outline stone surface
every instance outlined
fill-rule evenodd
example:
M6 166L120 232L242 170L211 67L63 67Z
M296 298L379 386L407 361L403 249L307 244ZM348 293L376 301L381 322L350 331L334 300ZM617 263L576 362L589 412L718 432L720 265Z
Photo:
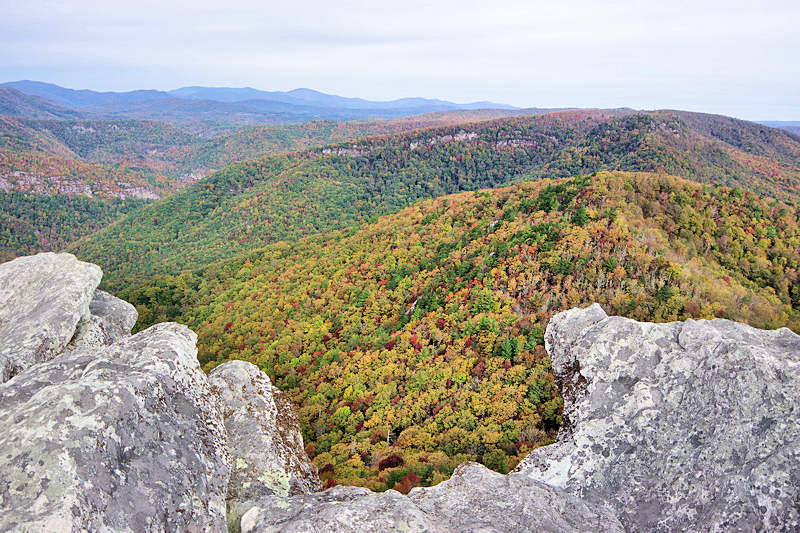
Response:
M363 487L337 486L322 492L285 498L274 496L264 498L246 512L241 519L241 533L314 533L323 531L329 533L360 533L373 532L392 533L399 532L440 533L449 531L443 526L435 523L403 495L393 489L382 493L374 493Z
M464 463L456 469L451 478L433 487L411 489L408 498L437 523L446 524L447 530L455 532L475 531L488 532L533 531L538 532L623 532L623 528L613 512L605 504L591 505L566 492L519 474L502 475L476 463Z
M229 361L217 367L209 373L209 380L213 391L218 395L228 437L228 447L231 458L231 474L228 490L229 509L228 516L234 530L241 516L250 506L247 502L273 494L282 497L290 495L310 493L320 489L321 485L316 469L305 452L300 427L293 406L270 381L268 376L251 363L243 361Z
M129 336L138 317L138 313L133 305L100 290L95 290L93 297L89 305L90 316L82 318L78 324L74 335L66 349L72 349L80 347L108 345Z
M85 531L225 531L225 492L228 479L228 463L223 422L214 396L196 358L196 335L187 328L176 324L160 324L109 346L81 347L27 369L0 386L0 497L0 531L37 531L60 532Z
M628 531L800 531L800 337L788 330L765 331L725 320L675 322L667 324L642 323L618 317L608 317L596 304L586 309L574 309L554 316L544 336L565 401L565 424L556 444L532 452L516 470L541 481L561 487L589 501L599 499L610 503Z
M0 360L0 382L4 382L36 363L50 360L64 349L73 337L76 327L81 319L88 319L90 315L89 306L102 275L101 270L95 265L78 261L72 254L43 253L34 256L20 257L0 265Z
M320 493L292 497L284 499L273 496L264 499L244 514L241 523L243 533L289 532L295 533L320 531L341 532L480 532L487 533L524 532L623 532L622 526L610 510L602 505L588 505L565 491L551 487L520 474L502 475L475 463L465 463L458 467L450 479L433 487L412 489L407 497L393 490L382 493L373 493L366 489L354 487L335 487Z

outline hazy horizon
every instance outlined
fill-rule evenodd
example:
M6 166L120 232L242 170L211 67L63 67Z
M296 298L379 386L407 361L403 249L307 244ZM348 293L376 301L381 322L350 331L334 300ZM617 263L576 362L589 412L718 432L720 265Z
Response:
M800 33L794 28L800 17L800 6L793 2L772 2L769 9L746 2L728 2L723 11L713 2L683 2L653 6L618 0L601 6L587 1L558 4L518 1L497 3L444 1L431 5L415 1L399 4L300 2L290 5L237 1L221 4L205 1L176 5L147 0L133 7L126 3L77 0L66 5L38 0L22 3L0 0L4 15L0 23L0 45L7 53L0 65L0 80L13 81L26 79L53 83L67 88L122 91L141 89L169 90L185 86L250 87L270 91L309 88L331 94L375 100L421 97L464 103L484 100L521 107L552 107L678 109L723 114L751 120L800 120Z

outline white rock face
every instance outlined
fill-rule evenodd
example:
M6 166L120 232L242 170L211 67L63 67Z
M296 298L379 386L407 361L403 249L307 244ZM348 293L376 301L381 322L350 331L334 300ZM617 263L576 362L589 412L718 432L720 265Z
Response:
M374 493L363 487L337 486L319 493L282 498L275 496L265 498L246 512L241 520L241 533L314 533L324 531L330 533L359 533L374 532L397 533L404 532L439 533L448 532L446 528L434 522L404 496L397 491L391 490L381 493Z
M501 475L475 463L465 463L458 467L450 479L433 487L412 489L407 497L393 490L378 494L359 487L334 487L323 492L284 499L273 496L263 499L243 515L240 527L243 533L302 532L416 532L445 533L471 532L494 533L517 532L623 532L622 526L612 512L603 505L591 505L564 491L535 481L522 474Z
M272 495L283 497L296 494L307 494L321 489L321 484L315 467L305 452L301 431L293 407L271 383L268 376L251 363L243 361L229 361L215 368L208 376L212 389L219 397L219 403L227 433L227 442L231 457L231 474L228 486L228 518L234 530L241 516L250 506L249 501Z
M609 501L628 531L800 531L800 337L787 329L766 331L725 320L675 322L667 324L642 323L618 317L608 317L597 304L585 309L574 309L554 316L544 337L565 402L565 422L558 443L532 452L516 470L538 480L558 486L589 501Z
M95 265L79 261L70 254L43 253L38 255L18 258L0 265L0 350L0 382L4 382L34 364L49 360L62 351L72 339L79 321L90 317L89 306L102 275L101 270Z

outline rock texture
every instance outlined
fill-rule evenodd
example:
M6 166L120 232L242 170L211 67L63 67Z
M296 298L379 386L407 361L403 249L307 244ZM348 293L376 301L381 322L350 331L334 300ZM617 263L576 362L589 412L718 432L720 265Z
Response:
M28 369L0 386L0 515L0 531L37 531L60 532L85 531L225 531L225 494L228 472L223 423L214 397L196 358L195 333L178 324L160 324L109 346L79 348Z
M95 265L78 261L75 257L69 254L44 253L32 256L18 258L0 265L0 382L4 382L34 364L49 360L62 351L72 339L79 321L90 318L90 303L102 275L101 270Z
M224 427L217 400L196 358L196 335L183 325L162 324L130 337L137 315L133 306L96 288L103 274L97 266L78 261L73 255L49 253L15 259L0 266L0 368L3 380L0 392L0 531L76 532L81 531L225 531L225 499L229 468Z
M364 487L337 486L319 493L282 498L275 496L262 499L257 506L251 507L241 518L241 533L314 533L323 531L327 533L360 533L373 532L392 533L399 532L440 533L448 531L444 526L435 523L403 495L393 489L382 493L374 493Z
M243 361L229 361L215 368L209 375L210 386L218 396L226 430L232 469L227 493L229 502L228 515L231 529L235 530L241 516L250 506L249 501L272 495L283 497L296 494L307 494L321 489L321 484L315 467L305 452L300 427L292 406L271 383L268 376L251 363Z
M464 463L457 468L450 479L432 487L411 489L409 499L427 515L435 518L437 522L447 525L448 530L456 532L473 531L490 532L528 531L547 532L620 532L624 531L614 513L604 504L591 505L566 492L519 474L503 475L492 471L477 463Z
M725 320L675 322L667 324L642 323L618 317L608 317L597 304L585 309L574 309L553 317L544 336L565 401L565 424L557 444L534 451L516 470L587 499L609 501L628 531L800 531L800 337L788 330L765 331Z
M89 305L89 316L81 318L74 335L67 348L72 349L79 347L109 345L128 336L136 322L138 314L134 306L101 290L96 290Z
M333 532L428 532L432 533L481 532L620 532L624 531L616 517L604 505L588 505L565 491L551 487L520 474L502 475L475 463L465 463L457 468L451 479L433 487L412 489L407 497L393 490L382 493L373 493L366 489L355 487L335 487L319 493L282 499L275 496L263 499L243 516L241 523L243 533L287 532L292 533L324 531Z

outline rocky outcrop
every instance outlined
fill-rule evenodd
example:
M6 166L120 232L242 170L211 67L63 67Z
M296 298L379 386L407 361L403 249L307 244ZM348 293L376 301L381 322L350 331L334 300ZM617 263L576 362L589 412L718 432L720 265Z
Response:
M4 382L34 364L50 360L64 349L73 337L78 324L82 319L89 320L91 300L103 274L97 266L79 261L70 254L45 253L34 256L18 258L0 265L0 382Z
M251 363L243 361L229 361L215 368L209 375L210 386L218 396L227 434L227 443L231 458L231 474L227 492L229 528L235 532L242 514L252 506L251 502L267 496L285 497L291 494L306 494L322 489L315 467L306 454L300 429L293 407L271 383L268 376Z
M402 532L439 533L447 531L443 526L435 523L411 502L408 498L393 489L379 494L365 488L348 486L337 486L316 494L280 498L275 496L263 499L245 513L241 520L241 533L314 533L321 530L330 533L358 533L373 532L398 533Z
M155 200L161 197L158 190L141 178L140 174L130 171L125 173L132 182L122 181L112 181L110 173L105 181L97 179L89 181L71 175L34 171L15 170L10 172L0 172L0 190L7 192L12 191L18 191L40 195L86 196L90 197ZM110 172L111 168L92 164L79 164L80 170L86 170L90 169L104 173ZM0 163L3 159L5 154L0 154Z
M185 327L175 324L160 324L109 346L80 347L22 372L0 387L0 479L0 530L47 531L222 531L225 523L225 493L228 471L223 424L214 397L196 359L195 334Z
M516 474L504 475L492 471L477 463L464 463L457 468L450 479L432 487L411 489L408 498L429 516L435 517L436 521L447 525L448 530L456 532L471 531L499 531L583 532L590 529L595 532L622 532L623 528L612 511L603 503L589 504L564 491L533 480L526 476Z
M598 305L561 313L552 319L545 334L546 343L565 401L565 424L557 444L534 451L516 470L524 475L562 488L589 501L609 501L628 531L800 531L800 337L788 330L765 331L725 320L675 322L667 324L642 323L618 317L608 317Z
M393 490L382 493L373 493L367 489L355 487L334 487L323 492L284 499L273 496L262 500L244 514L241 521L242 533L263 533L280 532L293 533L323 531L332 532L409 532L451 533L472 531L485 533L524 532L623 532L622 526L612 512L602 504L591 505L564 491L533 480L522 474L501 475L475 463L465 463L458 467L450 479L433 487L412 489L407 497Z
M224 427L216 398L196 358L196 335L183 325L165 324L156 325L134 336L129 336L137 316L132 305L96 289L102 274L99 268L68 255L47 253L13 260L0 266L0 358L4 381L0 388L0 531L225 531L225 497L229 470Z

